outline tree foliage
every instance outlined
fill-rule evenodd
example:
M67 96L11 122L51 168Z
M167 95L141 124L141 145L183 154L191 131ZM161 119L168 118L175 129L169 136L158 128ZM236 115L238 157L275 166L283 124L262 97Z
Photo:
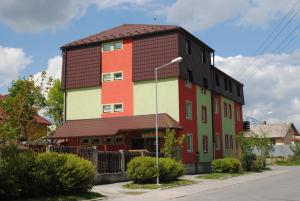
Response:
M61 90L61 83L59 79L57 79L53 81L53 85L52 86L49 90L48 95L46 102L46 112L45 114L50 117L53 121L56 127L57 127L63 124L63 116L64 98L63 93Z
M177 138L176 137L176 131L173 129L166 129L164 136L164 142L163 151L166 156L166 157L175 158L175 156L176 148L181 146L186 136L182 135Z

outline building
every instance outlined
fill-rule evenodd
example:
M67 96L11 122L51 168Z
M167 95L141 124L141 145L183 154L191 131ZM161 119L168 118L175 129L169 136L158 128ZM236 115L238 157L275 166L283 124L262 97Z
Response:
M290 123L276 123L268 124L265 122L262 123L258 125L250 127L250 131L245 133L246 138L247 137L264 137L264 136L270 139L273 145L288 145L294 142L295 141L299 141L300 135L293 123L289 122Z
M47 129L51 124L48 120L39 115L38 114L35 118L35 120L32 124L27 127L28 137L28 142L31 143L43 137L47 136L48 129ZM5 119L5 115L0 109L0 122L4 120ZM0 95L0 102L4 100L6 96L7 95Z
M175 128L178 135L183 134L187 137L181 151L184 164L195 166L196 162L202 165L208 164L215 158L222 158L233 154L235 145L233 136L243 130L242 107L244 103L243 85L214 66L214 50L203 42L179 26L162 25L125 24L73 42L61 47L63 57L62 86L65 93L65 124L56 130L54 138L65 140L66 144L73 145L96 145L99 150L140 149L147 149L153 152L155 145L155 92L154 69L180 56L183 58L183 62L173 64L158 71L158 106L160 122L159 126L161 135L165 128ZM160 147L163 143L160 136Z

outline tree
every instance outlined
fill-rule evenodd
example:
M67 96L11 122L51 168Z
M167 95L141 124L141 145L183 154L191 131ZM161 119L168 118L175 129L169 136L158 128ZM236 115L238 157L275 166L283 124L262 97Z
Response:
M166 129L164 136L164 142L163 151L165 155L166 156L171 158L175 158L176 147L181 146L186 136L182 135L180 137L176 138L176 133L174 129Z
M27 129L29 125L35 122L35 118L40 110L44 107L45 103L45 99L41 92L41 86L36 86L32 77L28 77L30 78L25 78L16 80L12 82L12 86L8 89L8 96L2 101L0 106L5 118L2 122L0 132L3 140L12 139L24 140L28 141L28 136Z
M64 98L63 93L61 90L61 83L59 79L57 79L53 81L53 84L48 93L48 97L46 101L46 112L45 114L51 118L54 122L55 126L57 127L63 124L63 116Z

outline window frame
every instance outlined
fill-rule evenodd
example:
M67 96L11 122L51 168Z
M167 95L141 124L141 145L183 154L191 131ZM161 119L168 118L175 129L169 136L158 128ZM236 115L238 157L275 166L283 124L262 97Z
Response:
M223 110L224 113L224 117L227 118L228 117L227 104L226 102L223 102L223 108L224 112Z
M112 77L111 73L103 73L102 76L102 81L105 82L111 82L112 81ZM105 79L105 76L109 76L110 78L109 79Z
M119 41L115 41L104 43L101 44L101 48L102 52L107 52L111 51L122 50L124 46L124 45L122 40L117 40ZM116 44L119 44L117 43L121 43L121 44L120 48L117 48ZM105 48L105 46L109 46L110 47L109 50Z
M120 135L116 136L115 136L114 140L116 145L123 145L124 143L124 136ZM118 137L120 140L121 138L121 142L117 142Z
M207 135L203 135L202 138L202 149L203 153L208 153L208 136Z
M124 111L124 107L123 103L115 103L113 106L113 111L116 112L123 112ZM116 110L116 106L119 106L117 105L121 105L121 108L123 109L120 109Z
M202 108L201 110L202 114L202 123L205 123L206 125L207 121L207 107L203 105L202 105L201 109Z
M185 108L186 112L185 110L186 115L185 113L186 119L187 120L192 120L193 118L192 119L193 114L192 110L193 106L192 105L192 101L186 100L185 103ZM190 109L189 110L188 105L190 105ZM190 116L189 114L190 111Z
M193 54L192 53L191 43L189 39L185 39L185 41L186 53L189 55Z
M91 140L91 144L94 145L99 145L103 144L102 138L100 137L93 137ZM98 143L94 143L94 140L97 139L100 141Z
M193 134L191 133L187 133L187 152L192 153L193 151Z
M232 119L232 108L231 104L228 104L228 108L229 114L228 113L229 119Z
M120 72L114 72L113 75L113 79L117 81L119 80L123 80L124 76L123 78L123 71L118 71ZM116 74L121 74L121 78L116 79Z
M105 113L111 113L112 111L112 105L110 104L103 104L102 107L102 112ZM109 106L110 108L111 109L107 110L104 108Z
M105 144L109 145L113 145L114 143L114 137L109 136L105 138ZM110 139L110 143L109 144L107 139Z
M83 145L90 145L91 143L91 139L87 137L85 138L81 138L80 140L80 144ZM86 143L84 143L84 140L88 140L88 142Z

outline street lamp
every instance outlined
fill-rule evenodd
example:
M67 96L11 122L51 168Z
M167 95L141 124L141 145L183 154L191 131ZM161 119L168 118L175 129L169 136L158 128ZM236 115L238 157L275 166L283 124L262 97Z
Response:
M158 70L163 68L171 64L175 63L179 63L183 60L182 57L177 57L170 62L159 67L155 68L155 95L156 113L155 120L156 120L155 124L156 128L156 161L157 177L156 181L159 186L159 158L158 149L159 151L158 142L158 102L157 85L157 74Z

